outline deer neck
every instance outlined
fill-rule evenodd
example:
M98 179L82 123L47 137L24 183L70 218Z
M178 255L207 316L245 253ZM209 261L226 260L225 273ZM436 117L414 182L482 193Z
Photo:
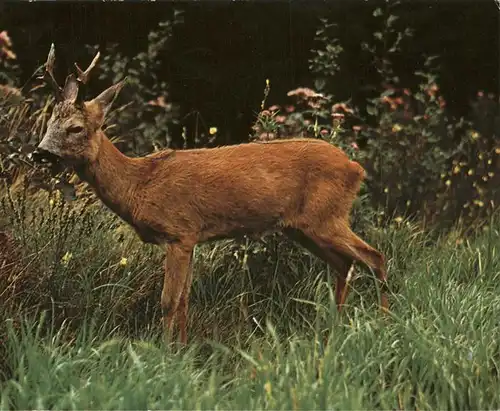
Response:
M84 165L77 168L76 171L79 177L93 187L98 197L102 200L105 205L127 222L132 223L133 205L133 197L141 177L141 162L139 158L132 158L128 157L119 151L101 130L101 143L96 160L88 162Z

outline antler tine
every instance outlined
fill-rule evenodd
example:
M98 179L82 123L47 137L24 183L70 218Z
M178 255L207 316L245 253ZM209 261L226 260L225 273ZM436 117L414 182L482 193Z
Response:
M97 53L88 67L84 72L80 67L79 67L77 63L74 63L75 66L78 73L78 81L81 83L86 84L88 81L91 70L95 67L97 63L100 56L100 52L97 52Z
M52 42L45 66L45 70L43 75L39 78L43 80L49 84L53 87L56 94L56 99L60 100L62 95L62 90L55 79L53 72L55 63L55 46Z

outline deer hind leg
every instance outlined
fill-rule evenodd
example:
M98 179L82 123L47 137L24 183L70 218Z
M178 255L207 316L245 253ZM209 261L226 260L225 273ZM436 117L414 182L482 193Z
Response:
M337 271L335 293L335 299L338 310L340 313L347 297L348 291L348 287L347 286L352 272L354 268L354 264L353 259L335 251L331 247L325 246L319 241L315 241L309 236L302 231L297 229L287 228L283 231L288 237L299 244L310 252L326 262L335 270Z
M192 255L192 248L184 246L181 244L169 244L166 249L165 268L165 274L163 288L161 298L161 303L164 331L167 341L171 340L173 329L173 322L178 312L179 307L184 289L189 275ZM185 304L187 310L187 301Z
M359 238L343 221L341 222L335 221L328 225L329 229L325 236L324 231L319 236L317 233L311 234L307 234L323 247L327 247L334 250L344 256L360 262L364 264L373 270L381 284L382 291L381 294L381 307L384 311L388 311L388 301L386 292L387 284L387 275L385 265L385 260L384 255Z
M191 289L193 274L193 268L192 257L190 262L187 276L181 296L178 309L178 324L180 332L180 342L183 344L187 344L187 321L188 315L189 297Z

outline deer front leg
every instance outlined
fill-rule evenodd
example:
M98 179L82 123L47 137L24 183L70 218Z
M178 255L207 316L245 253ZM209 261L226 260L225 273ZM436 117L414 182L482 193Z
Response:
M173 327L173 321L178 311L181 299L191 267L191 261L193 248L182 244L175 243L167 245L165 261L165 274L163 288L161 298L161 305L165 338L170 341L172 337Z
M178 308L178 312L177 316L179 329L180 341L183 345L187 343L187 322L188 314L189 298L192 282L193 273L192 258L191 261L188 274L185 282L184 289L181 295L180 302Z

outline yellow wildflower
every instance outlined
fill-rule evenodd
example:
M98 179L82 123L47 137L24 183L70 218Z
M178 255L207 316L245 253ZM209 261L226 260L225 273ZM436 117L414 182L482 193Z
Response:
M266 392L268 396L271 396L271 385L270 381L267 381L264 385L264 389Z
M126 257L122 257L119 263L119 265L124 266L126 266L128 261Z
M209 134L212 135L216 134L218 130L217 131L217 127L210 127L209 130Z
M397 123L393 125L392 130L394 132L398 132L402 130L402 126L399 124Z
M473 169L469 169L468 171L468 175L470 176L473 175L474 171Z
M447 179L449 180L446 180L445 184L447 184L445 185L449 187L451 184L451 180Z
M67 251L63 257L62 257L61 261L64 266L67 266L69 262L72 258L72 253L68 252Z

